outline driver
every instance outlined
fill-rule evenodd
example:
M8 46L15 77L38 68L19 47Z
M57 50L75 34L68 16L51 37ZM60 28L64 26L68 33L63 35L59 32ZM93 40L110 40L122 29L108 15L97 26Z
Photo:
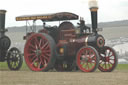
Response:
M78 24L80 28L80 32L83 33L85 29L86 32L88 30L90 33L90 27L86 26L85 23L84 19L82 18L80 18L80 23L78 23Z

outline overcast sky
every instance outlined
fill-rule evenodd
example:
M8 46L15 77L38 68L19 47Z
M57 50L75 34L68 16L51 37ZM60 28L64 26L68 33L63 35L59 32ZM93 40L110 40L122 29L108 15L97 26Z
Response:
M6 19L6 27L15 26L20 26L25 25L25 23L24 21L20 21L16 22L15 19L16 16L24 15L39 14L48 13L65 12L72 12L77 14L81 16L85 19L87 23L91 23L90 12L88 8L88 0L1 0L0 3L0 9L5 9L7 10ZM128 18L128 0L98 0L99 7L98 14L98 21L101 22L111 21L120 20L127 20Z

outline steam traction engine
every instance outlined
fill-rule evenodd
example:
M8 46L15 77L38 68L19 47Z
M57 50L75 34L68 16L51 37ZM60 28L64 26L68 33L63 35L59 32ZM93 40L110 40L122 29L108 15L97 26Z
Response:
M92 72L96 70L97 68L101 71L106 72L110 72L114 70L117 64L117 56L115 52L111 47L105 46L105 41L103 36L99 34L98 35L97 20L97 12L98 8L97 6L94 6L90 7L91 12L92 24L92 31L87 33L88 26L87 28L83 22L85 21L81 19L79 25L81 26L77 27L76 27L69 21L74 20L78 20L79 16L75 14L67 12L63 12L51 14L33 15L24 16L20 16L16 17L17 22L18 21L23 21L25 20L27 25L28 21L27 23L28 20L33 20L34 24L32 28L31 26L32 31L28 33L27 34L24 38L25 40L26 38L26 43L24 49L24 56L26 63L31 70L36 71L47 71L50 69L54 68L58 71L71 71L74 69L79 69L85 72ZM35 28L35 24L36 20L41 20L43 24L43 29L39 30L36 34ZM57 26L46 26L46 22L50 22L51 21L62 21L57 28Z
M6 36L5 33L7 30L6 28L5 30L5 16L6 10L0 10L0 62L3 62L7 60L7 63L10 70L19 70L22 64L23 60L20 52L16 47L12 47L8 52L8 50L11 44L11 42L9 38L9 37Z

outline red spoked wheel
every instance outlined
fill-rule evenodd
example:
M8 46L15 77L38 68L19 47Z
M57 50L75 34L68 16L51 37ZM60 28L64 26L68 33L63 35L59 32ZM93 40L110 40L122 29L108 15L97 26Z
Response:
M114 49L110 48L112 47L105 46L102 51L102 52L99 53L100 57L99 67L98 67L100 71L105 72L110 72L114 70L117 65L118 61L118 58Z
M90 46L86 47L83 47L77 52L76 61L78 68L84 72L94 72L97 68L99 64L99 57L98 53L95 48L94 48Z
M32 34L27 41L25 45L24 52L24 56L26 63L31 70L36 71L48 71L53 66L55 61L55 57L54 52L55 54L54 50L55 52L55 43L53 39L48 35L43 33L42 34L40 33L34 33L36 34Z

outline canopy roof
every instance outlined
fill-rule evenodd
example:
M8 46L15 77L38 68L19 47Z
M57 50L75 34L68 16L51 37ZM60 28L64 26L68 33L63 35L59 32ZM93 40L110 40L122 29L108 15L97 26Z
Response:
M20 16L16 17L16 21L20 21L31 20L36 20L49 21L54 21L67 20L75 20L79 18L79 16L73 13L67 12L58 12L60 13L47 14L33 15L28 15Z

